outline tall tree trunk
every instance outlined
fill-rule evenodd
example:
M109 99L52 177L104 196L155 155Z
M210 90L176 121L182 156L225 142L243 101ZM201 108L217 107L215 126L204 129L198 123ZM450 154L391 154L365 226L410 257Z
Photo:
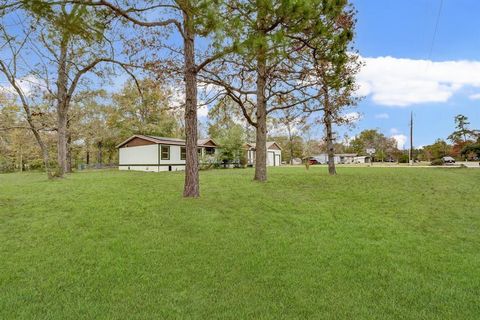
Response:
M30 123L31 130L34 135L37 142L41 150L43 160L45 168L45 169L48 179L53 179L53 177L50 166L50 157L48 148L43 141L39 133L34 127L33 123L32 121L28 119L29 117L29 112L27 115L27 121Z
M197 78L195 60L194 36L195 38L192 13L189 6L183 13L184 21L184 59L185 67L184 71L185 83L185 95L186 100L185 107L185 124L186 146L186 155L185 178L183 197L199 197L200 193L199 188L199 163L197 149Z
M50 156L48 148L43 142L43 141L37 139L38 144L39 143L42 155L43 160L44 162L45 170L47 174L48 179L52 179L53 177L52 172L50 166Z
M0 61L0 66L5 75L12 86L18 94L22 103L22 106L24 110L26 115L26 119L33 134L41 150L43 160L48 179L54 178L50 169L50 160L48 147L47 147L37 129L34 121L32 115L30 107L22 91L15 81L15 77L9 72L1 60Z
M103 163L103 145L102 141L99 141L97 144L98 151L97 158L97 168L101 168Z
M69 124L67 121L67 155L66 168L66 172L71 173L72 173L72 154L71 141L71 137L69 128Z
M21 148L20 151L20 172L23 172L23 153Z
M267 150L266 146L267 132L267 110L265 93L267 66L266 49L267 43L264 29L266 12L264 5L261 1L257 1L258 6L257 25L260 34L262 34L261 40L263 43L259 45L257 53L257 59L256 100L257 106L256 114L257 118L256 125L256 150L255 173L254 180L261 181L267 181Z
M44 142L40 134L36 128L35 124L33 120L29 106L27 104L23 103L23 107L26 113L27 121L29 123L30 129L32 132L40 148L45 168L45 169L48 179L53 179L52 170L51 172L50 163L50 156L49 152L48 147Z
M329 109L328 104L327 102L325 105L324 118L324 122L326 130L326 139L328 158L328 170L330 175L336 175L335 157L335 153L334 140L332 126L332 115Z
M58 123L58 137L57 144L58 152L57 156L58 166L58 177L63 177L67 169L67 140L66 135L67 131L66 124L66 111L63 107L59 107L57 111Z
M67 55L68 39L64 38L61 43L57 83L57 127L58 139L57 144L58 152L57 156L58 166L58 176L62 178L67 170L67 116L68 110L67 83L68 79L67 74Z
M255 169L255 173L254 180L261 181L267 181L267 164L266 166L267 159L267 155L266 140L267 136L266 123L266 112L261 112L257 106L257 115L256 138L256 146Z
M288 124L287 127L289 143L290 161L290 165L293 165L294 150L293 145L293 139L292 130L290 126L290 124Z

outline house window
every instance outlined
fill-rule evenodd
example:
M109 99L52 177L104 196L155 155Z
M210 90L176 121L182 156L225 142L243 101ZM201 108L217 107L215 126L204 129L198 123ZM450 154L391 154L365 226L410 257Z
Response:
M202 148L197 148L198 156L202 156Z
M209 147L205 148L205 150L207 155L211 155L215 154L215 148Z
M162 146L161 149L161 160L169 160L170 158L170 147L168 146Z
M186 147L181 147L181 151L180 158L182 160L186 160Z

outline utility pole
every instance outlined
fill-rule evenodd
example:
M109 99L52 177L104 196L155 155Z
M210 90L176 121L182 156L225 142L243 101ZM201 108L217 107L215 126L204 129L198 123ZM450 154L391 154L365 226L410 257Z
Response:
M409 164L412 165L413 165L413 112L411 112L410 125L410 141L409 158Z

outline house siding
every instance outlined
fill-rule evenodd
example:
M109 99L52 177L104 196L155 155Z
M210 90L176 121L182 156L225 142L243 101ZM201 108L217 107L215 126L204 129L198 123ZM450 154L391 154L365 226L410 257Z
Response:
M160 159L159 166L159 171L174 171L185 170L185 166L186 160L181 160L181 147L183 146L173 145L159 145L160 150L161 150L161 146L166 146L170 147L170 156L168 160L166 160Z
M268 148L270 149L267 149L267 166L280 166L282 162L281 150ZM254 150L248 150L247 153L247 160L248 164L252 165L256 164L255 163L256 154Z
M181 160L181 148L184 146L165 144L154 144L135 146L130 146L131 141L119 148L119 170L144 171L151 172L174 171L180 171L185 169L186 160ZM161 159L161 150L162 146L169 147L169 159ZM219 152L217 148L215 148L215 155ZM204 147L198 147L202 149L202 155L204 152Z
M159 162L158 146L154 144L152 145L147 145L131 147L124 147L119 149L119 169L122 170L147 171L154 172L159 172L158 166Z
M280 166L281 164L281 151L276 149L268 149L267 152L268 153L267 160L267 165L270 166Z

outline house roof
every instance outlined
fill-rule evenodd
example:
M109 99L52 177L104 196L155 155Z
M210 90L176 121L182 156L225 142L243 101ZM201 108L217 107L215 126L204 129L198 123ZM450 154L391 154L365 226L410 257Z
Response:
M151 142L155 144L177 145L184 146L185 144L185 140L176 138L164 137L155 136L139 135L134 135L132 136L116 146L118 148L119 148L136 138L137 138ZM201 139L197 140L197 146L204 147L218 147L218 145L213 139L207 138L209 139Z
M269 149L271 149L276 146L279 150L283 150L282 149L275 141L268 141L270 142L266 142L267 151ZM247 148L251 148L255 149L256 147L256 143L248 143L246 144Z
M209 138L205 139L199 139L197 142L198 145L200 146L215 147L219 145L213 140L214 139Z
M355 157L359 154L353 153L338 153L340 154L335 154L336 156L347 157Z
M353 153L335 153L334 156L343 157L355 157L359 154ZM323 153L315 155L312 157L328 156L328 154L326 153Z

